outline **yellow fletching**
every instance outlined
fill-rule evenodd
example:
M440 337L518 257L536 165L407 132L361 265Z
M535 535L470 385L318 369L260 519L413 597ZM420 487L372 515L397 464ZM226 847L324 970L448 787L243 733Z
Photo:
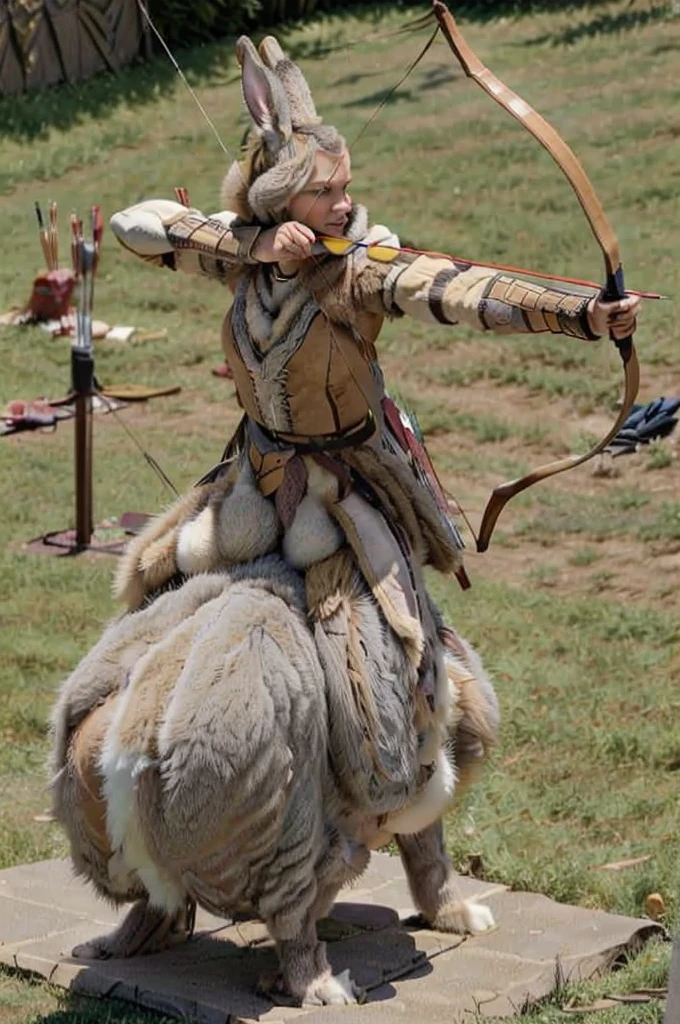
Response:
M401 250L395 247L387 246L377 244L367 246L367 254L370 258L380 262L391 262L395 260L399 254Z
M319 236L318 241L322 242L327 251L333 255L340 256L348 254L355 245L351 240L341 237Z
M320 236L318 239L329 253L336 256L345 256L357 247L365 249L368 257L378 262L391 262L396 259L400 251L397 247L357 242L342 237Z

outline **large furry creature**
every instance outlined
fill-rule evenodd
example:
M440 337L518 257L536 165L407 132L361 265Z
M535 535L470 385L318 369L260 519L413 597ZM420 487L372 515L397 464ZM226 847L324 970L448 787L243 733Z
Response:
M116 904L132 902L131 910L118 930L75 949L76 957L119 957L158 950L183 940L191 931L191 911L195 903L220 916L247 911L262 918L276 943L281 972L268 991L300 1004L351 1003L362 996L347 973L333 977L315 923L328 912L340 888L364 871L372 849L396 833L415 904L436 929L479 932L494 924L488 907L459 900L442 839L441 817L453 798L458 760L474 762L495 731L497 712L492 690L474 653L460 638L438 668L428 729L419 727L404 648L369 595L359 573L341 580L329 613L333 628L315 636L302 577L276 554L228 571L200 574L114 622L63 685L53 716L52 780L55 815L68 831L76 871ZM366 670L353 681L334 667L333 639L344 634Z

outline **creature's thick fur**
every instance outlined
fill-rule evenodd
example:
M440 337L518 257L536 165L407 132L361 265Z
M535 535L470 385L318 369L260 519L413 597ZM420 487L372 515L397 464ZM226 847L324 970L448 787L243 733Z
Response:
M187 906L193 901L220 915L248 909L263 918L277 943L284 991L299 1003L352 1002L358 993L348 977L333 978L314 925L327 912L341 886L364 870L372 848L398 828L419 828L419 836L398 838L417 907L439 928L483 930L492 923L488 910L458 902L437 823L450 801L455 783L455 746L466 654L446 656L443 686L439 682L429 738L417 733L412 704L413 685L404 648L385 621L358 573L345 573L334 602L310 629L303 580L276 555L226 572L200 575L113 623L63 686L53 716L52 776L55 814L68 831L76 869L110 900L135 902L129 916L116 932L81 946L76 953L87 956L134 955L180 941L187 928ZM487 692L477 699L488 737L494 730L495 702L490 684L484 679ZM435 771L429 780L423 775L425 747L434 753ZM354 675L348 687L345 660L348 650ZM366 721L372 722L372 743L366 740Z

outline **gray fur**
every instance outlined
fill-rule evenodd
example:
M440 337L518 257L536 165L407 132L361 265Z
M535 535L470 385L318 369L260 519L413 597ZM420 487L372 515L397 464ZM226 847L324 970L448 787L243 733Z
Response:
M222 202L249 222L253 217L262 224L281 217L291 195L303 187L313 170L316 153L320 150L339 156L345 150L345 142L334 127L322 124L316 112L309 88L299 68L286 58L276 40L269 36L260 44L260 54L250 39L244 35L237 40L236 53L241 66L243 96L254 125L251 141L257 140L257 145L251 147L251 159L257 152L256 168L248 161L242 165L235 164L228 172L222 187Z
M418 764L409 693L413 687L402 646L390 632L360 578L344 613L315 633L308 623L302 579L276 555L225 572L196 576L143 609L117 619L63 685L53 716L54 747L52 762L55 813L69 833L75 867L112 901L135 901L129 916L113 934L88 942L75 953L91 957L136 955L179 942L188 929L192 901L224 916L246 908L264 919L277 945L282 976L273 989L302 1004L354 1002L359 994L349 977L333 977L314 927L332 904L340 888L367 867L370 845L380 833L377 813L403 805L416 790ZM71 750L91 708L101 723L100 770L128 779L121 806L131 808L123 839L114 841L117 826L109 816L108 836L94 841L83 808L86 800ZM446 916L453 897L452 873L435 834L423 836L429 854L420 865L410 852L414 844L404 839L404 860L416 901L430 919L461 929L471 925L458 911ZM341 663L350 632L362 651L378 724L379 764L373 774L362 743L362 719L349 697ZM109 814L118 797L109 773L102 785Z
M300 68L285 55L278 42L274 37L268 36L261 41L258 47L259 53L267 67L274 71L283 86L286 96L294 130L320 122L310 90L305 78Z
M49 770L54 776L65 767L70 736L85 716L111 694L121 690L125 685L127 677L138 659L167 632L207 602L218 596L224 585L219 577L199 576L182 588L182 601L177 601L175 591L162 595L144 611L123 615L108 627L98 642L81 661L61 690L51 716L53 741Z
M331 618L315 625L316 646L324 669L329 715L329 750L340 790L352 809L366 813L386 814L403 806L414 796L418 775L418 746L413 724L412 692L413 684L412 672L402 645L393 633L357 570L350 604L341 606ZM365 721L354 701L347 677L347 650L352 629L363 656L363 668L370 685L371 708L377 721L376 749L379 753L377 764L367 741Z
M244 99L252 118L265 142L266 148L273 160L277 160L281 155L292 156L288 149L292 134L291 115L284 88L279 78L264 65L254 45L248 37L242 36L237 40L236 53L242 69L242 87Z

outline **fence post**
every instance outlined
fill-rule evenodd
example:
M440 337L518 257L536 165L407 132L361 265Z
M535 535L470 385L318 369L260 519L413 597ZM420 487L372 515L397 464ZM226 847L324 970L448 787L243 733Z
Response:
M666 1008L664 1018L664 1024L680 1024L680 934L676 936L673 943L673 947L670 970Z

